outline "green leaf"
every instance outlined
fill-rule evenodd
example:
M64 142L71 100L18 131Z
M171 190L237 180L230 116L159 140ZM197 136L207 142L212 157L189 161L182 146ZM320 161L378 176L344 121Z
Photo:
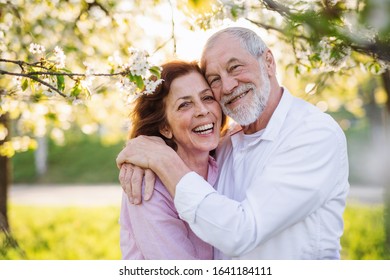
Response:
M158 66L154 66L150 68L149 71L159 79L161 78L161 74L160 69Z
M135 82L138 88L141 90L144 88L144 82L141 76L135 76L136 81Z
M23 79L23 81L21 87L24 92L27 88L28 86L28 79Z
M239 13L239 7L237 5L233 5L231 8L231 15L233 18L233 19L237 20Z
M65 80L63 75L58 75L57 78L57 86L58 90L63 91L65 88Z
M71 73L73 72L71 70L66 68L64 68L60 69L64 72Z
M138 89L143 90L144 86L144 82L141 76L129 74L128 76L130 81L135 83Z
M81 94L81 89L79 85L80 84L76 84L72 89L70 93L72 97L73 96L75 97L79 96L80 92Z

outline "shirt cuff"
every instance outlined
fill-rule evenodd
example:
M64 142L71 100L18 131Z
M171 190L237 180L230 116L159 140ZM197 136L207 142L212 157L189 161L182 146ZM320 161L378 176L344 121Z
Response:
M205 180L200 175L195 172L191 172L183 176L179 182L176 187L174 202L176 208L179 214L180 218L190 223L195 223L196 217L196 212L199 206L204 199L210 194L216 192L214 188Z

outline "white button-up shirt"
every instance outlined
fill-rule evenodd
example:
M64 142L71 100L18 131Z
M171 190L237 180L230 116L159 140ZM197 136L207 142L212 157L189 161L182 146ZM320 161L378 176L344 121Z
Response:
M340 238L343 232L343 221L342 217L349 188L348 177L348 159L345 135L336 122L328 115L309 103L294 97L284 88L282 99L265 129L251 135L246 135L241 132L224 138L217 151L217 160L220 171L216 187L217 191L197 174L192 172L184 176L177 186L174 202L181 218L188 222L191 228L201 239L216 247L214 259L340 259Z

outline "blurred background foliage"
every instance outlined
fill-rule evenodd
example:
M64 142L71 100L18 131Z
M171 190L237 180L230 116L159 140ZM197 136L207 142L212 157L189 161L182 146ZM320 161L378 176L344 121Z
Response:
M85 65L99 72L109 71L109 59L116 52L124 54L129 47L146 50L153 62L160 63L170 58L198 59L204 42L215 29L233 24L253 28L261 35L272 50L277 60L279 80L295 95L303 98L334 116L346 133L349 146L351 185L390 186L389 159L390 61L390 1L372 0L310 0L306 1L234 0L207 1L203 0L135 0L131 1L63 0L48 1L0 0L0 58L28 62L36 58L28 51L30 43L37 43L51 50L60 45L66 55L66 65L69 71L76 73L85 71ZM89 184L117 182L118 171L115 165L116 156L126 140L129 124L127 120L128 109L114 81L106 77L96 78L88 89L91 94L82 104L73 104L59 96L47 97L41 92L28 88L22 91L12 76L0 75L0 225L13 236L3 238L3 246L0 250L0 258L23 258L22 250L29 259L40 258L118 258L118 252L67 252L62 255L49 255L52 245L63 238L54 217L60 218L77 232L79 224L89 225L88 220L80 221L76 217L100 214L106 225L117 231L117 209L64 210L32 209L12 205L8 207L7 196L9 185L20 183L38 184L47 183L82 183ZM388 258L385 248L389 243L388 203L382 208L350 208L346 212L345 259ZM32 238L34 231L53 232L52 240L35 240L29 245L23 241ZM85 234L98 240L110 230L91 225ZM0 70L11 72L21 71L19 65L1 61ZM42 225L30 224L27 220L33 212L42 218ZM117 246L117 236L111 236L109 247ZM20 242L21 252L13 241L13 237ZM71 246L69 250L77 249L65 240L64 247ZM47 252L41 255L39 248L46 248ZM69 217L60 211L70 212ZM71 238L86 238L79 235ZM64 92L70 89L67 85Z

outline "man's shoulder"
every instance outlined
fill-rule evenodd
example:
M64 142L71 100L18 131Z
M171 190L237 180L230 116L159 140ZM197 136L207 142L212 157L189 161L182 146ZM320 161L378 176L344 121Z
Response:
M302 123L317 123L319 126L322 122L323 125L333 127L338 127L338 124L333 117L329 114L323 111L318 107L307 101L301 98L295 97L294 100L291 111L289 113L288 118L296 121Z
M309 138L313 141L319 138L328 139L334 138L340 142L344 142L345 135L342 129L335 119L329 114L321 110L316 106L307 101L295 96L282 128L280 136L278 139L288 145L290 145L292 140L296 139Z

